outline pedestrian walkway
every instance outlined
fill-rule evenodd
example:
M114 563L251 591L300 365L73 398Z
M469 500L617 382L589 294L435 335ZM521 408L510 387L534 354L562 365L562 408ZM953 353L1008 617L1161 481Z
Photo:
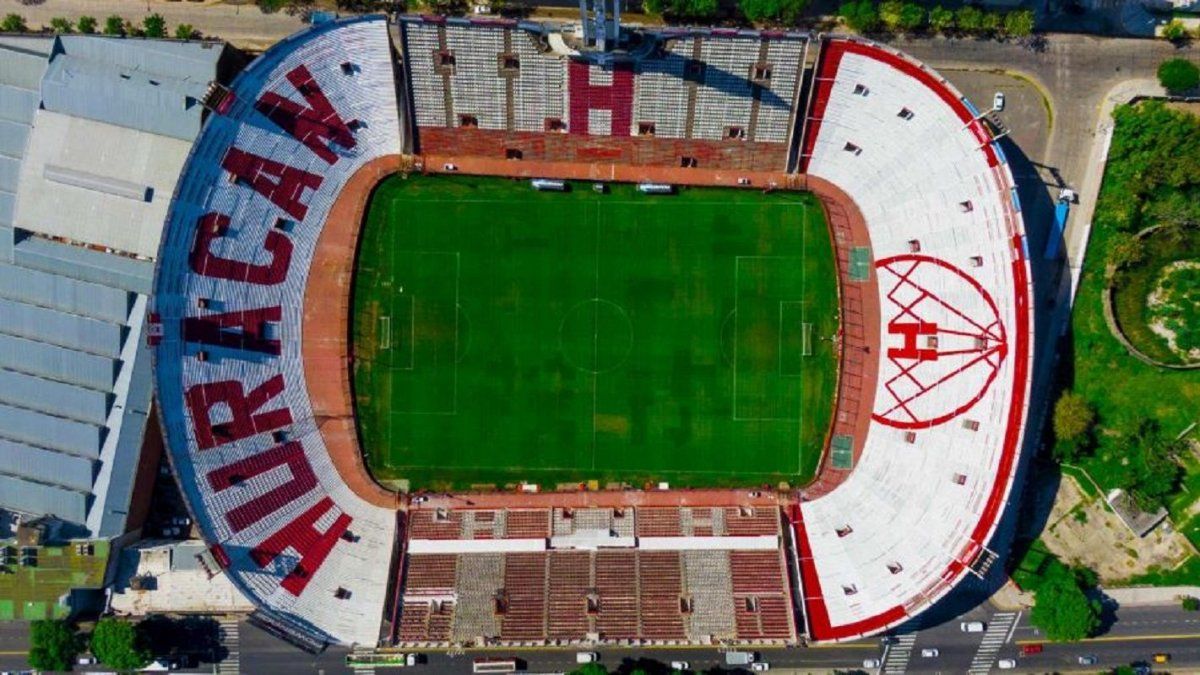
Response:
M217 665L217 675L238 675L240 671L239 630L238 617L226 615L218 618L220 644L225 648L226 652L225 658Z
M981 644L973 660L968 673L973 674L986 674L991 670L999 651L1010 639L1013 628L1020 616L1020 612L1015 613L998 613L994 615L988 625Z
M885 675L905 673L912 653L917 634L913 632L898 636L895 643L891 644L883 664L883 671Z

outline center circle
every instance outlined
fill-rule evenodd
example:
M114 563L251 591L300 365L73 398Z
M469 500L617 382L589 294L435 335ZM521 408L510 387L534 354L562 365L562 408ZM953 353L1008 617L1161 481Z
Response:
M619 367L627 360L633 344L633 330L628 314L620 305L600 298L593 298L577 303L568 309L560 327L560 349L565 360L572 366L587 373L596 374L610 371Z

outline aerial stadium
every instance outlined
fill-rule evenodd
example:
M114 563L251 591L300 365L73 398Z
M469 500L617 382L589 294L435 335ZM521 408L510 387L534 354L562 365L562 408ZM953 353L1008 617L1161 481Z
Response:
M586 645L782 645L854 639L886 631L925 611L971 574L984 575L999 553L988 546L1008 506L1024 438L1032 356L1031 288L1019 199L993 123L937 73L895 49L859 39L749 30L628 29L602 7L583 12L579 28L503 20L362 17L316 25L272 47L225 85L214 81L202 95L205 118L174 187L157 256L147 339L153 350L155 400L173 470L208 547L204 564L228 577L255 604L258 623L316 649L331 643L428 649Z

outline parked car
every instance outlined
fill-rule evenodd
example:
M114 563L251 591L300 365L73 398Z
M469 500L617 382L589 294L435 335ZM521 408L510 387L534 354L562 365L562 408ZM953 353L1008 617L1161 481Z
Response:
M960 631L968 633L978 633L986 631L986 625L980 621L960 622Z
M941 654L937 648L925 648L921 650L921 657L926 658L936 658Z
M690 669L690 663L686 661L672 661L670 664L671 669L675 671L686 671Z
M595 652L576 652L576 662L580 664L593 663L599 661L599 654Z
M993 100L993 107L996 112L1000 112L1004 110L1005 104L1005 96L1003 92L995 92Z
M1042 652L1044 648L1042 644L1030 644L1022 645L1020 650L1022 655L1029 655L1038 654Z
M770 664L766 662L756 662L751 664L751 670L757 672L764 672L770 670Z

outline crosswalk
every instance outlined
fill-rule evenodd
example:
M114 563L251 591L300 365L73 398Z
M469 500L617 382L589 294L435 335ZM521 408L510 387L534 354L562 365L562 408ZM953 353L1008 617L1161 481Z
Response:
M895 642L890 645L883 666L882 672L886 675L900 675L906 672L907 665L912 655L913 647L917 637L916 632L910 632L897 637Z
M225 658L217 666L217 675L239 675L240 671L239 630L238 617L225 615L218 618L220 643L227 651Z
M1013 628L1021 613L1007 612L993 615L985 633L981 644L968 671L972 675L983 675L990 671L1000 650L1010 637Z

